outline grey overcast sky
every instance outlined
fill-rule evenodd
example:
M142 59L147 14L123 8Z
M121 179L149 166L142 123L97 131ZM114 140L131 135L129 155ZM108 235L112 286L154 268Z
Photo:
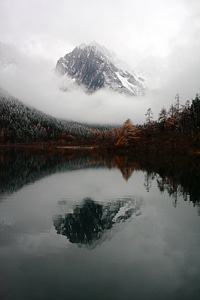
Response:
M13 43L25 51L35 54L44 55L55 60L65 52L82 43L89 43L94 40L117 52L121 57L131 59L132 56L136 55L140 56L150 54L165 56L169 54L173 39L181 34L181 30L196 8L195 5L199 1L167 0L122 0L75 0L71 1L67 0L0 0L0 32L1 40L8 43Z
M194 0L94 0L72 0L0 0L0 42L14 46L26 57L33 58L32 62L23 66L16 74L5 72L0 74L2 85L23 100L39 108L63 117L69 117L81 120L96 121L109 119L113 121L121 122L127 116L141 122L147 108L151 106L156 115L163 106L168 107L174 100L175 93L179 92L184 102L193 97L195 93L200 91L200 0ZM162 89L159 94L154 97L152 95L145 99L135 100L133 105L129 99L125 100L121 97L113 98L110 94L108 102L104 100L105 95L101 93L91 100L84 96L81 104L80 95L74 92L70 99L78 98L80 100L73 101L74 105L70 104L69 97L53 92L52 83L53 78L47 79L45 71L52 70L60 56L63 56L81 43L88 43L95 41L114 51L118 57L134 67L142 62L145 58L154 57L159 60L161 59L167 67L167 72L161 77ZM55 96L57 100L57 110L52 106L55 101ZM136 112L132 116L127 114L131 110ZM79 105L83 108L84 113L80 114ZM46 90L52 90L49 95ZM85 110L91 108L91 113ZM67 114L62 113L66 108ZM37 93L33 88L37 86ZM120 109L125 105L127 109ZM114 112L111 108L115 105ZM15 81L15 88L12 82Z

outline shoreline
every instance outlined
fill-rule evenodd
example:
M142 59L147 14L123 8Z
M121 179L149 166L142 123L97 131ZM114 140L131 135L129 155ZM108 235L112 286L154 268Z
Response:
M0 144L0 151L7 150L15 150L34 151L43 153L52 153L68 151L94 151L99 152L110 155L133 155L137 156L144 155L151 157L157 155L170 155L174 156L178 155L199 156L200 154L200 149L196 148L190 148L181 152L179 148L175 149L159 149L148 147L146 149L138 147L131 147L115 146L113 147L104 145L64 145L57 143L40 143L20 143Z
M98 146L76 145L63 145L51 143L16 143L12 143L8 144L0 144L0 149L3 148L38 148L40 149L44 148L48 148L55 149L55 148L60 149L91 149L98 148Z

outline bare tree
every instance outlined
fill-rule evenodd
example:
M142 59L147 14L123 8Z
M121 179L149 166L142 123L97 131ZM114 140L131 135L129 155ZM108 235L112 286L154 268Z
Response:
M167 111L165 107L163 107L160 112L159 114L159 118L158 121L161 122L165 122L165 121L167 118Z
M148 108L146 114L145 113L146 119L146 123L148 124L152 123L153 119L153 113L151 108Z

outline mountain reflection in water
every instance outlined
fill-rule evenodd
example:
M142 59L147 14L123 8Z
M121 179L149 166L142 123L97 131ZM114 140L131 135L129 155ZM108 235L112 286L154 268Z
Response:
M94 248L99 243L101 243L102 238L106 238L106 235L108 235L110 230L112 235L114 225L121 223L126 221L133 216L133 214L137 216L141 214L140 208L142 203L141 200L131 197L123 197L125 198L118 199L112 202L102 204L94 202L91 198L87 198L83 199L83 203L77 206L72 213L65 214L64 216L60 215L54 218L54 226L58 234L66 236L71 243L75 243L79 245L85 245ZM66 204L67 207L67 201Z

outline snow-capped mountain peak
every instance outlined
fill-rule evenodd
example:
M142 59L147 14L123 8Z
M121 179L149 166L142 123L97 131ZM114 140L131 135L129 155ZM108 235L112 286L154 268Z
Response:
M121 67L119 63L116 62L120 60L118 60L116 55L108 50L103 46L100 45L93 41L90 45L82 44L71 52L67 54L59 59L56 66L56 73L62 76L68 77L75 80L75 82L84 87L86 91L90 93L102 88L107 88L116 92L123 93L134 96L136 95L140 95L144 93L144 86L142 80L136 78L135 74Z

